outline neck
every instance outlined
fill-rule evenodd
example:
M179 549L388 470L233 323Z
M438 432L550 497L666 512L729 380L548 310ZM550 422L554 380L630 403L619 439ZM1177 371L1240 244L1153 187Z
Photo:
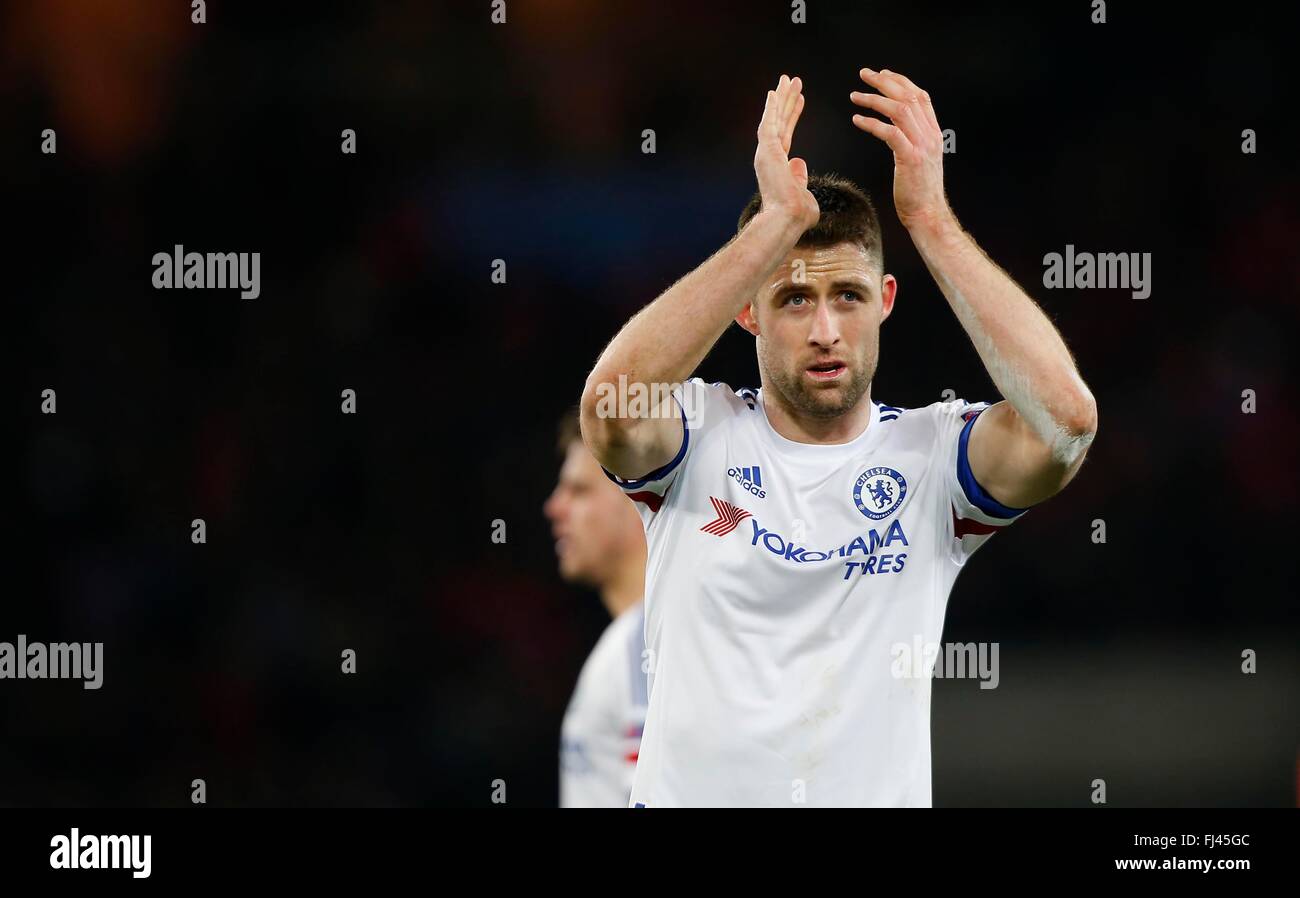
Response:
M870 423L872 406L870 386L851 410L831 418L815 417L799 411L790 406L779 392L773 390L764 376L763 381L763 407L771 426L781 436L794 442L814 444L842 444L854 440L864 432Z
M613 619L642 600L644 594L645 572L645 549L643 544L633 550L621 554L622 562L617 567L610 578L601 586L600 593L602 602Z

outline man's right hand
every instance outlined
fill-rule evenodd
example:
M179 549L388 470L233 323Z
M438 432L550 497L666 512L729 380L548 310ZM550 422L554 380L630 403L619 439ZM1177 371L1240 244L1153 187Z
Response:
M775 90L768 92L764 112L757 132L758 144L754 160L754 167L762 200L762 210L787 215L804 230L813 227L819 219L819 208L816 200L807 189L808 171L806 162L801 158L789 158L794 129L805 104L800 78L782 75Z
M795 125L804 106L801 81L782 76L776 90L768 93L754 162L763 208L737 236L630 319L606 347L587 378L581 402L581 428L586 445L605 468L625 480L638 480L670 463L687 443L681 412L661 387L686 381L741 310L750 303L793 248L802 234L819 220L818 202L807 189L808 171L805 160L788 158ZM666 398L649 413L631 417L608 416L601 400L620 384L634 385Z

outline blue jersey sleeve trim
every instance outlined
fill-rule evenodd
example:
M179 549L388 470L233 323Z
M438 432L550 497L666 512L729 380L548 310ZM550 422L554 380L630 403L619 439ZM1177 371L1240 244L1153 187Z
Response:
M1008 519L1014 518L1025 512L1029 508L1014 508L1001 504L986 493L976 480L970 467L968 457L968 442L972 428L979 415L975 413L965 424L959 438L957 457L957 477L966 498L972 505L984 513L993 517Z
M678 404L681 415L683 430L682 443L675 457L666 464L638 479L632 480L624 480L606 469L602 468L607 477L624 489L637 490L649 484L663 479L673 472L685 457L688 449L689 441L689 429L685 410L674 396L674 401Z

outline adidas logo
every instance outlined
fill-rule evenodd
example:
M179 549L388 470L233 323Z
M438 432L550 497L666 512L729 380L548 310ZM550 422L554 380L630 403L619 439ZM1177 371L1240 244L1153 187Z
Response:
M765 498L766 492L762 487L761 467L756 466L750 467L732 467L728 469L727 474L749 492L759 498Z

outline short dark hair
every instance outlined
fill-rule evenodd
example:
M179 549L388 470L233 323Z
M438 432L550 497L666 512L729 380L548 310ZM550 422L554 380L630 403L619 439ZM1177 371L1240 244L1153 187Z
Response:
M556 440L556 447L558 452L562 457L566 454L570 446L575 442L583 442L580 424L580 408L575 405L564 412L557 423Z
M844 242L855 243L863 247L871 259L878 263L883 274L884 269L883 246L880 223L873 204L868 194L851 181L833 173L810 175L807 188L818 202L820 214L818 223L803 234L796 246L803 247L828 247ZM755 192L742 212L737 227L738 234L762 208L761 193Z

